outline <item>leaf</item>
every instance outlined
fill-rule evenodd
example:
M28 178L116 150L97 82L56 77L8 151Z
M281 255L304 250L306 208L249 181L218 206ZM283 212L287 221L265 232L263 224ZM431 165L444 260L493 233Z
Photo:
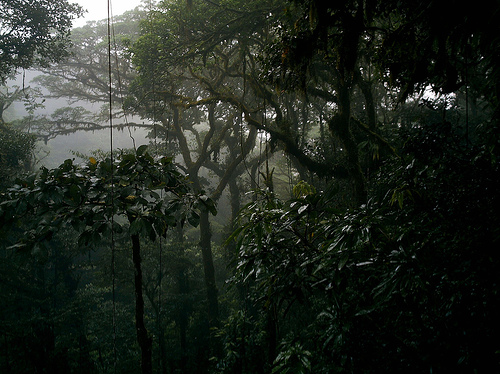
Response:
M229 243L236 239L240 234L242 231L246 229L247 228L243 226L239 226L241 227L236 228L226 240L225 239L224 246L230 245L229 244Z
M309 205L310 204L308 204L301 206L298 210L298 214L300 215L305 211L308 209Z
M90 242L91 242L93 237L92 232L91 230L84 230L80 235L78 239L78 244L80 247L84 247L88 246Z
M69 189L69 193L71 198L76 201L79 201L81 196L81 190L80 186L76 184L72 184Z
M190 211L187 217L189 224L195 227L197 227L199 223L200 217L196 212L192 211Z
M345 265L347 262L349 258L349 253L347 252L343 252L341 256L340 260L338 264L338 270L342 270L342 269Z
M214 201L207 196L206 195L203 195L199 196L198 201L199 202L198 206L201 210L210 212L213 216L217 216L217 210Z
M10 250L23 250L28 247L26 243L16 243L16 244L9 246L5 249Z
M145 229L145 227L144 222L142 218L137 218L133 220L130 225L129 231L131 235L138 235L142 233Z
M141 145L137 150L137 152L136 152L138 156L144 155L146 153L148 146L146 145Z

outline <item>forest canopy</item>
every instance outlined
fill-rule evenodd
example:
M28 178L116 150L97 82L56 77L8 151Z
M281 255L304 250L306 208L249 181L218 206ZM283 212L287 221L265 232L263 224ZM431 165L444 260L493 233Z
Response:
M500 5L490 0L469 8L456 2L355 0L332 2L316 0L170 0L147 3L112 20L92 22L69 33L69 22L80 10L64 2L54 3L50 37L23 59L19 51L25 47L12 39L16 49L0 49L2 76L37 63L41 73L32 83L29 115L1 126L4 141L0 153L3 168L0 205L1 269L0 368L1 372L128 373L281 373L494 372L500 370L498 283L500 149L499 85ZM85 131L113 130L138 127L148 132L149 144L129 149L101 149L75 155L56 168L33 170L34 136L47 142L59 136ZM6 7L0 17L5 43L17 20ZM19 88L7 86L2 92L2 112L19 99ZM70 104L42 114L37 99L64 99Z
M2 81L9 75L20 69L27 69L37 65L46 66L50 63L60 61L67 55L66 51L70 42L69 36L73 18L81 17L82 11L81 7L75 4L71 4L66 0L40 0L34 1L2 0L0 10L0 77Z

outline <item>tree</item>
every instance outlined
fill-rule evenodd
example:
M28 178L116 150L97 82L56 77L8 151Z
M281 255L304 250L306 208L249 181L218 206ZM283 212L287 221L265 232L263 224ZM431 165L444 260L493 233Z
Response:
M73 165L72 160L68 160L58 168L51 171L43 169L39 177L20 182L3 198L1 216L4 231L8 225L16 225L18 218L29 214L32 218L27 227L22 227L23 235L19 238L12 238L11 249L28 251L45 250L55 232L64 227L71 227L79 233L78 243L82 246L100 243L106 238L125 234L129 237L132 249L132 259L135 271L135 317L137 340L142 353L141 366L143 373L152 373L152 340L146 328L145 321L141 248L141 236L153 240L161 236L165 236L168 228L186 220L197 225L199 214L194 211L202 206L214 212L214 206L207 197L190 194L185 178L175 170L170 160L165 157L156 161L146 152L146 146L141 146L135 154L120 154L117 164L109 158L99 162L92 157L86 166ZM160 190L170 196L164 198L159 194ZM126 219L127 225L120 218Z
M230 177L235 173L242 174L245 170L241 164L242 158L239 140L247 135L240 132L240 123L234 121L235 116L228 113L227 108L200 103L190 108L179 107L175 108L166 107L165 102L154 101L151 95L147 94L135 103L127 105L124 109L126 113L135 113L148 120L139 125L150 129L150 137L155 139L151 142L158 146L157 152L164 152L165 148L160 144L163 139L168 147L165 151L172 153L180 150L183 160L180 167L190 176L197 191L207 190L208 185L219 178L220 182L209 195L214 201L222 195ZM107 46L103 41L106 35L105 23L101 22L73 31L74 49L74 58L56 66L37 79L44 87L49 89L53 97L83 100L98 104L107 102L107 67L104 63L107 58ZM116 106L113 112L118 120L124 113L121 106L123 98L129 91L135 72L128 57L138 51L127 51L126 46L135 41L139 19L145 15L137 10L120 17L114 26L113 53L113 83L118 88L111 97ZM47 140L55 136L73 131L98 129L102 127L103 116L96 115L81 107L60 108L49 117L30 119L30 128ZM214 325L218 323L218 305L209 218L209 210L200 211L201 217L200 230L204 233L200 239L204 262L210 279L210 319ZM164 90L155 76L153 81L144 82L136 91L146 90L147 85L156 84L159 90ZM256 134L254 130L249 135L244 152L248 152ZM206 177L207 169L211 170L216 177L210 182ZM186 329L182 327L180 342L185 341ZM181 82L186 90L190 88L190 82ZM146 66L152 65L156 62L148 60ZM203 113L203 109L209 109L210 115ZM136 125L127 121L123 126ZM182 321L178 321L180 325L187 326ZM152 58L148 51L147 59ZM196 96L195 90L191 95Z
M13 103L22 99L23 95L21 88L17 86L13 87L12 92L10 87L2 85L2 88L0 92L0 124L3 124L5 122L4 117L5 112Z
M296 164L322 177L349 178L353 184L353 194L356 204L366 201L366 185L358 149L360 133L379 142L391 149L373 127L376 121L373 97L368 84L357 61L361 53L358 44L350 44L349 40L361 39L361 31L348 27L352 8L336 15L329 24L340 29L349 29L344 41L338 41L331 51L316 54L314 41L293 35L296 29L298 34L309 26L295 21L303 15L301 7L287 6L285 2L263 1L249 5L238 2L215 4L201 1L187 9L183 1L165 4L166 15L159 11L157 16L160 21L147 27L159 27L158 35L164 30L165 38L148 39L154 50L160 51L155 77L167 71L170 78L174 73L181 79L190 77L206 94L204 100L197 100L181 92L168 93L164 90L156 90L165 94L159 101L166 100L182 107L204 104L208 102L224 102L243 115L246 125L270 135L272 149L279 144ZM358 82L368 102L370 102L369 127L360 118L353 118L353 94ZM297 51L313 50L305 63L302 56L292 53L296 39L301 39L307 48L296 47ZM314 62L315 78L298 73L306 68ZM137 61L140 70L145 71L150 66L144 61ZM210 14L211 23L201 21ZM151 81L152 75L142 74ZM338 66L335 56L341 56ZM177 87L170 82L166 87ZM169 62L170 69L162 62ZM135 55L139 58L140 48ZM338 35L332 28L331 33Z
M268 193L243 209L237 231L239 252L236 275L256 310L252 316L258 324L272 317L274 336L268 331L268 365L276 370L299 370L291 359L287 362L282 358L294 354L302 370L308 371L308 362L312 363L311 372L363 372L376 373L406 371L487 370L498 367L497 344L493 338L499 328L496 318L499 309L494 302L498 291L493 280L499 256L494 250L500 238L493 226L499 211L491 207L498 198L494 193L486 193L500 176L497 163L492 163L489 152L457 141L463 135L453 132L451 125L430 123L419 129L402 130L402 136L409 141L399 150L402 158L386 163L377 177L377 189L370 202L358 209L341 211L336 206L333 192L318 193L305 184L296 185L296 199L283 201ZM257 335L242 335L238 340L251 342Z
M82 273L82 268L75 259L77 256L71 232L62 232L55 235L47 251L30 254L0 248L2 256L0 290L2 296L1 307L2 320L0 330L2 335L0 361L0 370L5 373L28 372L72 372L76 366L81 373L91 371L94 365L89 348L89 338L86 329L89 306L82 303L79 287L79 279ZM15 229L6 236L11 237L15 235ZM2 239L6 238L2 232Z
M2 86L0 93L0 189L6 188L15 177L17 173L31 171L34 148L35 148L35 137L31 135L18 130L14 127L4 122L4 113L15 101L19 101L28 97L29 92L29 88L24 91L21 88L14 86L12 93L7 86Z
M452 17L441 19L441 4L435 3L293 1L280 21L274 44L270 45L268 77L288 91L302 90L310 97L323 96L334 109L326 113L332 135L338 136L346 150L349 175L354 182L355 204L338 204L334 190L315 191L299 185L295 199L283 201L272 194L266 194L242 210L242 219L235 233L239 238L236 283L250 293L256 324L269 321L267 330L249 330L229 343L255 341L259 333L266 333L268 350L267 363L273 372L319 372L482 371L498 367L497 344L491 338L498 329L494 299L497 293L494 278L499 255L490 251L499 242L498 230L491 228L499 212L489 207L498 199L495 193L476 194L475 190L488 191L498 178L498 102L490 95L498 81L475 81L479 72L484 76L497 75L498 40L488 37L496 22L475 12L467 15L462 8L453 10ZM362 133L387 152L381 162L363 164L360 149L366 141ZM380 83L393 90L397 98L391 103L386 95L380 103L373 100ZM432 89L439 97L435 100L423 97L423 91ZM360 91L364 101L365 125L357 96ZM481 108L474 119L470 114L472 101ZM388 115L373 117L374 103ZM356 185L356 164L360 167L362 184ZM377 166L368 181L366 165ZM497 15L498 4L490 4L489 11ZM474 290L477 286L484 291L479 296ZM477 340L476 333L485 337Z
M170 143L175 143L183 160L183 164L198 190L211 190L209 195L215 202L220 198L230 179L244 171L240 165L255 143L256 133L255 128L247 132L242 129L241 113L217 97L203 84L206 74L211 75L211 81L217 89L228 79L241 88L241 80L232 78L228 72L220 70L217 66L203 66L200 59L187 59L180 64L180 56L173 53L169 55L163 52L177 48L171 42L182 44L184 40L173 41L172 31L180 26L182 14L171 8L175 4L165 4L165 8L159 7L143 24L143 35L135 44L132 49L134 63L138 68L139 75L132 86L133 97L129 98L128 105L143 116L149 118L155 123L156 133L168 138ZM218 300L211 244L211 232L208 212L202 212L200 224L200 244L204 264L208 303L208 313L210 324L216 326L219 322ZM202 179L203 168L213 171L218 179L215 187L208 187L208 183ZM227 52L227 60L234 68L239 60L235 50ZM220 50L222 56L227 51Z
M33 154L35 146L35 137L31 135L16 130L7 125L0 124L0 190L2 190L10 185L13 179L20 173L31 171L32 165Z
M498 313L495 271L499 261L495 184L499 183L497 66L498 44L493 17L482 17L482 10L451 9L443 18L439 2L349 1L332 3L312 0L242 2L238 0L219 1L165 1L148 13L128 50L121 49L119 65L129 81L124 85L129 95L123 108L147 119L154 138L172 149L196 191L204 191L196 213L186 213L185 219L200 222L200 244L208 312L200 334L206 339L220 338L224 351L198 352L197 357L217 356L217 370L230 373L295 372L367 372L483 371L489 366L498 369ZM149 188L142 188L131 165L148 170L146 181L160 165L132 161L149 159L140 147L138 154L127 156L123 170L134 176L128 179L118 172L126 213L119 223L128 244L133 248L136 284L142 283L146 300L154 300L155 284L140 265L155 259L145 254L144 234L159 237L151 203L157 201ZM258 188L257 178L265 179L262 190L254 193L233 227L236 233L227 240L234 262L233 290L223 296L231 302L220 304L215 274L210 215L215 212L213 204L228 187L232 211L239 210L243 175L253 176L252 186ZM63 89L75 97L105 98L105 85L88 95L106 76L105 69L75 61L76 67L66 66L59 73L76 81ZM271 153L290 156L290 179L301 177L290 200L277 195L271 166L257 171ZM139 302L135 320L144 363L150 362L151 331ZM104 240L106 229L100 217L92 216L84 224L81 244ZM172 317L171 325L179 328L182 372L187 370L188 318ZM63 126L82 123L89 113L75 108L54 113ZM184 264L168 278L186 295L188 276ZM63 87L61 79L45 80L56 92ZM86 39L100 51L99 35ZM56 222L49 214L37 230ZM83 49L82 60L92 62L93 54ZM207 324L220 328L209 336ZM179 229L175 234L181 243L184 234ZM158 317L162 307L152 301ZM170 224L183 219L173 214ZM489 13L499 13L496 4Z
M65 0L51 1L47 0L23 2L8 0L1 1L0 20L0 78L2 82L10 75L14 73L19 69L26 69L35 66L46 66L50 63L62 60L67 54L67 49L69 42L69 37L72 20L82 15L82 8L75 4L71 4Z
M129 125L142 126L150 126L143 123L132 123L131 113L124 113L122 108L124 99L128 91L128 86L135 75L134 70L128 58L127 46L137 38L139 20L145 15L140 9L135 9L115 18L113 26L112 45L112 74L109 78L108 64L107 21L91 22L81 28L72 29L70 54L67 59L56 64L49 69L39 69L44 73L34 78L31 82L48 90L47 98L66 100L69 106L59 108L49 115L41 115L31 114L26 118L16 121L19 127L29 126L30 131L47 141L59 135L67 134L78 131L92 131L106 128L109 117L109 91L110 79L113 88L111 94L113 116L116 128L122 128Z
M0 176L0 184L1 188L8 186L17 173L22 172L30 172L33 166L33 162L36 138L28 132L23 132L16 126L11 123L6 123L4 116L13 103L18 102L23 102L26 110L32 112L41 106L37 101L40 95L39 90L28 87L20 87L16 85L11 86L0 84L0 138L1 142L0 149L0 163L1 167Z
M83 101L100 104L108 102L109 87L107 19L88 23L81 27L73 29L71 35L71 45L69 58L48 69L40 69L44 74L37 77L34 81L49 90L49 98L64 98L70 102ZM135 75L134 70L128 57L127 47L138 38L140 20L145 17L145 12L139 8L137 8L114 18L114 22L112 26L111 45L112 84L114 88L112 92L112 101L116 104L116 108L120 109L122 102L128 91L128 86Z
M276 13L274 35L263 55L266 66L268 80L288 91L303 91L310 100L321 97L335 109L326 114L326 121L332 135L338 138L345 154L346 165L353 185L355 199L358 205L366 201L367 188L362 156L359 151L360 133L368 140L390 150L377 128L381 104L374 101L374 78L388 87L398 90L399 102L430 87L440 94L447 94L472 83L472 77L479 73L475 67L496 76L495 59L498 42L488 37L497 24L492 18L483 14L484 9L491 9L494 15L497 5L489 2L470 14L460 7L454 7L444 22L438 15L445 11L441 4L421 2L401 5L397 2L349 1L336 4L312 0L289 1L283 13ZM356 92L361 92L365 102L363 113L354 112ZM488 61L485 66L480 62L483 58ZM497 104L493 98L492 107L497 108Z

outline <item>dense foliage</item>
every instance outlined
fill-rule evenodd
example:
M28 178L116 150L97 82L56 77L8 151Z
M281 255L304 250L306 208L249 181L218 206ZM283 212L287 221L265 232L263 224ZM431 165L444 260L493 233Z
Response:
M44 0L32 1L2 0L0 10L0 78L2 82L9 75L20 69L27 69L37 65L46 65L53 62L59 61L67 55L70 28L74 19L82 14L82 9L78 5L69 3L65 0Z
M108 77L119 89L110 93L116 117L131 113L143 119L142 127L150 128L151 146L109 157L88 156L81 165L70 159L54 170L43 169L31 177L5 183L0 204L2 322L0 326L0 369L7 372L278 373L467 373L500 372L498 265L500 156L498 3L487 1L471 10L458 4L424 1L223 0L166 0L120 17L111 78L107 74L105 23L92 23L74 32L74 56L36 80L53 95L108 105ZM102 116L75 107L60 109L34 129L48 139L60 133L103 127ZM32 145L9 137L9 147L27 156ZM23 159L15 154L11 160L17 168ZM5 169L12 179L16 169Z
M14 129L7 125L5 125L0 122L0 191L9 186L12 182L15 175L25 172L31 171L32 154L35 146L35 137L29 134Z
M84 250L109 245L112 249L113 302L115 299L115 277L114 260L116 243L121 243L128 237L131 241L134 270L135 302L135 320L138 344L141 350L143 371L151 372L152 358L151 340L144 319L144 307L141 238L154 242L159 237L166 237L168 228L188 222L196 226L199 221L199 209L215 212L212 202L205 196L198 196L191 193L186 180L175 168L170 159L165 157L155 160L147 151L146 146L142 146L134 153L120 153L116 160L108 157L100 161L91 156L87 165L76 165L69 159L54 170L42 169L40 173L25 180L18 179L14 185L2 194L0 217L3 239L2 250L26 253L35 256L39 253L44 254L40 271L45 273L44 264L52 260L50 254L55 251L53 238L65 234L76 235L77 239L71 246ZM70 357L57 357L60 353L54 341L47 347L49 351L37 362L31 358L25 362L25 370L62 370L59 365L63 367L73 364ZM22 359L22 347L11 343L14 353L6 357L5 367L9 367L11 361ZM49 329L55 340L54 322L43 321L44 329ZM9 330L10 318L5 315L4 338L13 333ZM76 284L70 272L63 281L70 282L74 294ZM51 313L51 308L46 308L45 313ZM70 267L70 263L66 262L63 266ZM58 282L57 276L52 282ZM12 260L17 260L14 253Z
M449 370L464 372L499 370L498 345L494 341L494 331L498 331L497 313L498 284L494 269L499 261L497 248L500 237L496 223L498 219L498 194L492 193L500 178L498 166L483 150L458 146L449 126L430 125L417 131L403 149L402 159L390 162L381 169L376 186L378 196L356 209L338 211L329 191L322 193L307 192L290 201L281 201L267 193L243 210L241 230L237 231L239 243L236 284L243 283L261 312L249 315L256 320L273 318L273 333L268 330L270 347L277 344L276 333L283 341L274 365L299 365L303 372L445 372ZM296 361L281 362L279 357L293 352Z

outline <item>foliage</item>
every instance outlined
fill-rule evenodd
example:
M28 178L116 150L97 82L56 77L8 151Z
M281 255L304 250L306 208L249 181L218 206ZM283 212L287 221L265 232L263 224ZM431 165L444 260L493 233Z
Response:
M50 63L57 62L67 56L68 38L73 18L81 16L82 12L81 7L75 4L71 4L64 0L51 1L47 0L25 2L6 0L2 0L0 11L0 79L2 83L5 78L19 69L27 69L37 65L46 66Z
M32 114L36 110L43 107L43 100L41 103L37 101L41 97L41 93L39 88L26 87L20 87L16 85L10 86L1 84L0 89L0 124L6 122L5 114L11 105L15 102L23 102L25 108L27 112Z
M230 315L223 326L218 332L219 338L222 340L224 356L218 360L216 367L216 372L221 373L248 373L246 372L256 373L265 371L262 365L262 358L265 354L263 347L265 341L265 337L263 331L263 326L250 316L243 310L237 310Z
M233 142L246 133L253 134L257 130L270 140L266 153L270 154L280 148L293 156L292 160L321 175L346 174L342 166L332 160L326 149L332 139L316 126L323 126L319 106L311 104L296 94L276 90L275 86L261 78L261 72L268 68L261 62L268 43L272 43L274 38L274 24L286 5L280 1L261 1L250 4L239 1L217 4L200 1L188 9L184 1L164 2L151 13L151 17L143 25L144 35L132 46L133 60L140 73L131 88L135 98L129 98L128 105L166 123L168 118L163 117L169 109L177 108L184 115L194 110L208 112L208 105L216 104L225 118L235 124L235 119L239 119L238 128L223 130L235 138ZM309 137L317 138L320 132L324 141L318 141L315 148L308 146ZM214 144L214 155L224 154L218 145ZM244 139L245 149L252 139L249 135ZM238 147L231 152L238 152Z
M284 342L285 349L280 352L276 358L275 362L275 366L271 373L294 373L303 374L311 372L311 363L309 357L311 357L311 352L303 349L302 345L298 342L292 343Z
M123 104L117 94L112 101L152 122L153 137L163 139L179 153L180 169L190 176L190 186L169 159L151 157L143 146L134 153L121 153L116 160L90 158L84 166L69 160L53 171L42 170L39 177L21 181L2 195L0 220L5 253L27 253L34 259L50 253L62 230L70 230L79 249L104 247L112 237L122 245L132 237L133 261L124 253L117 255L121 320L127 326L122 334L134 357L149 350L165 371L239 373L287 373L486 372L500 369L498 334L498 245L500 241L497 186L500 181L498 115L498 4L489 3L471 10L451 4L444 15L440 2L362 1L327 2L316 0L272 1L172 1L151 6L138 31L137 22L144 14L131 15L132 35L119 40L118 67L129 95ZM39 78L54 94L103 101L107 95L105 56L103 23L78 30L75 65L61 66L49 77ZM239 194L248 183L253 187L226 243L233 275L219 296L209 214L215 214L215 203L228 187L230 211L235 214L244 198ZM113 341L102 338L100 308L88 313L85 338L93 349L85 361L104 371L111 370ZM154 248L168 238L165 230L184 221L200 225L200 255L179 229L164 255ZM291 199L275 193L272 153L277 158L285 154L290 180L302 179L291 188ZM78 294L111 310L105 277ZM77 107L54 112L53 121L85 123L91 114ZM54 279L35 286L37 291L70 285ZM38 320L57 327L49 309L44 309ZM136 296L135 329L132 323L131 294ZM29 338L36 343L44 330L41 325ZM135 346L130 336L140 330L144 333ZM28 273L39 274L48 268L33 266ZM6 268L7 277L26 283ZM169 290L166 300L160 297L162 286ZM68 71L74 83L62 84ZM126 353L123 348L118 357L128 363ZM266 189L257 188L261 176ZM203 280L207 294L200 296ZM102 274L112 270L101 264Z
M20 173L30 171L33 151L35 146L35 138L31 135L14 129L7 125L0 123L0 190L4 190L8 186L9 186L14 176Z
M414 130L403 150L403 158L387 162L376 183L381 196L355 210L335 211L324 193L314 193L284 203L268 195L243 209L241 228L234 233L239 237L237 279L249 287L252 299L262 318L275 306L283 345L276 357L275 370L280 370L287 357L297 350L297 359L312 356L313 372L410 372L458 370L469 371L498 367L498 345L492 339L499 327L495 316L498 312L495 302L498 295L494 273L500 260L496 250L500 237L496 224L498 217L496 194L490 192L500 179L498 166L484 150L461 146L447 123Z
M39 175L25 180L20 180L3 194L0 217L3 237L3 250L35 255L49 253L57 233L74 230L79 248L101 247L107 243L113 247L126 238L131 238L133 253L135 296L135 316L137 336L142 355L143 372L151 372L151 343L144 320L144 278L142 274L140 238L154 241L158 238L166 238L167 228L186 222L197 226L201 210L215 213L215 206L208 197L191 193L187 179L178 172L170 159L166 157L155 159L147 153L147 146L140 146L135 153L120 153L116 160L109 157L99 161L91 156L85 165L77 165L71 160L67 160L58 168L51 170L43 168Z
M19 182L7 192L2 203L2 220L4 224L11 222L13 218L33 214L36 218L34 225L15 247L35 249L44 244L43 238L49 240L54 232L61 227L70 226L79 232L79 243L83 246L100 242L110 236L111 232L122 233L124 229L124 224L120 217L126 218L131 224L128 230L130 234L138 234L154 239L160 236L165 236L167 228L174 225L178 218L182 221L187 220L195 225L197 221L197 213L191 209L180 210L185 202L189 207L200 206L214 208L205 197L197 199L192 195L188 195L188 183L174 168L171 160L165 157L155 161L146 151L146 146L141 146L135 154L120 153L116 161L109 158L101 161L91 158L86 165L76 165L69 158L59 167L53 170L42 168L39 176ZM160 191L174 194L174 198L168 201L161 198Z
M139 20L145 14L137 9L114 18L112 41L112 70L110 79L108 68L107 20L88 23L84 26L72 30L68 58L48 68L39 68L43 74L34 78L32 82L47 90L45 97L56 99L66 99L70 106L56 108L50 115L46 114L32 113L28 116L17 121L19 126L28 127L33 133L47 141L57 136L70 134L77 131L91 131L104 129L109 118L109 94L111 94L113 116L115 121L115 128L120 129L132 125L143 127L151 127L147 124L131 123L130 113L124 112L122 106L124 98L127 94L129 85L135 74L126 48L137 38ZM109 92L109 78L113 88ZM125 117L125 123L119 123ZM92 102L92 106L87 105Z

